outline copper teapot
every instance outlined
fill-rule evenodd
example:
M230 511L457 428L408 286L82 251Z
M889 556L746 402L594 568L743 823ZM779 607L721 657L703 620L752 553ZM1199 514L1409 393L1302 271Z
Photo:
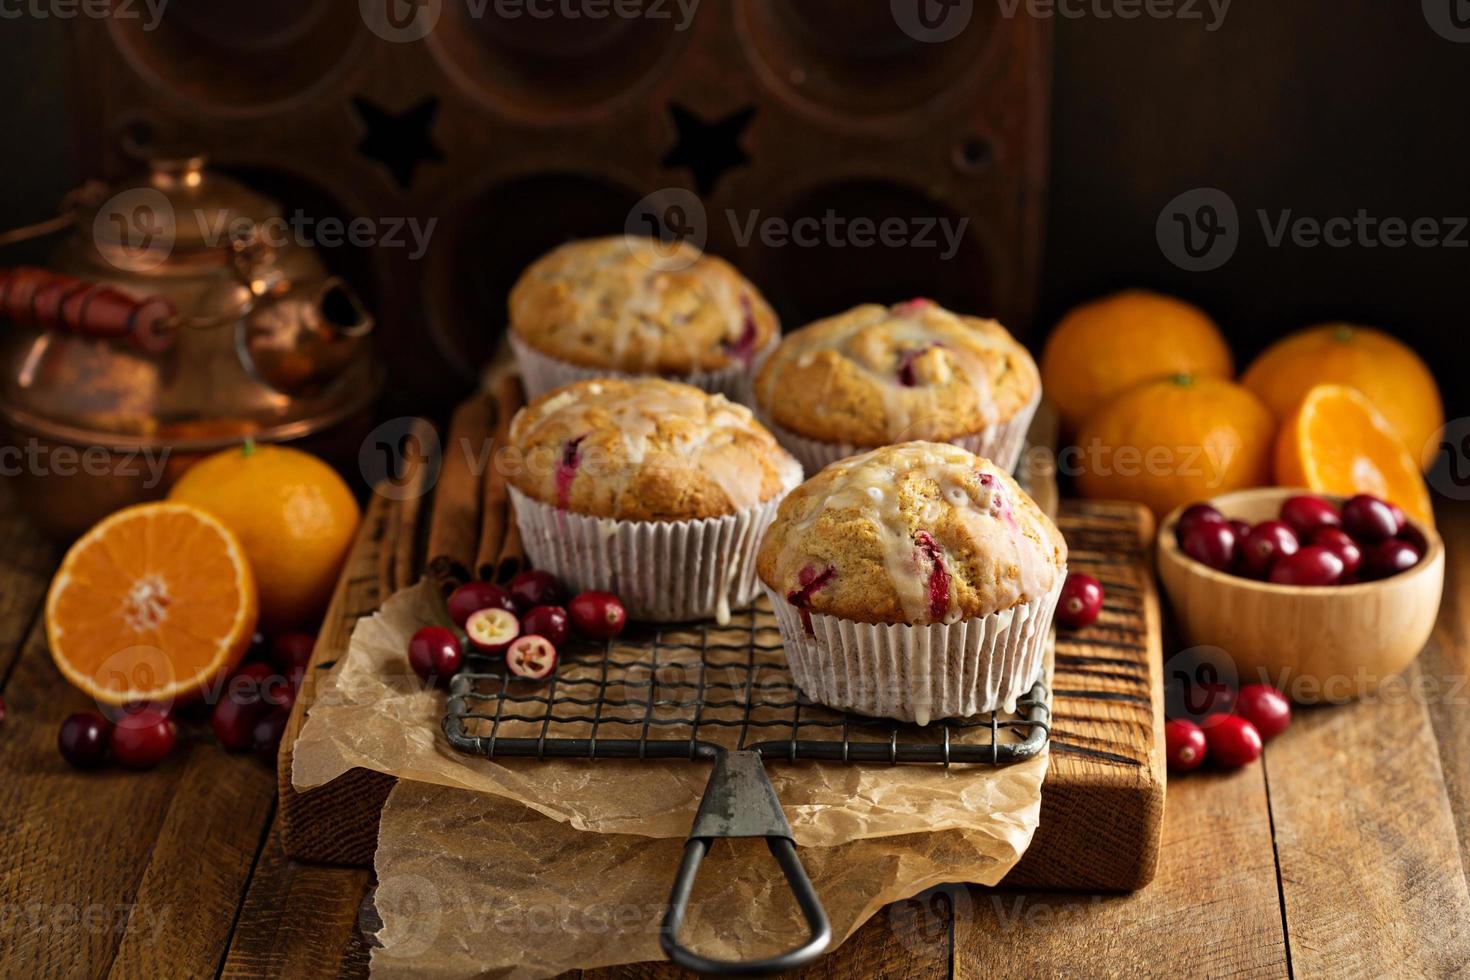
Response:
M350 421L363 425L382 386L383 373L369 346L374 321L345 282L329 275L308 243L292 239L278 204L211 170L197 157L152 160L142 180L108 188L91 184L73 194L66 209L73 231L57 251L49 269L0 269L0 413L10 438L0 469L15 477L24 502L48 531L65 536L76 534L118 506L160 496L188 460L251 437L259 441L341 443L343 461L357 449L340 430Z

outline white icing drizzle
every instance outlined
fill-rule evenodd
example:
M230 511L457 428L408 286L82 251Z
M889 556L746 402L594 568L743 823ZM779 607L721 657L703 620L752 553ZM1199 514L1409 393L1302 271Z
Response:
M948 609L938 621L953 622L961 617L956 606L951 555L962 552L989 557L980 567L994 574L994 580L973 584L993 591L996 611L1048 593L1058 573L1048 542L1054 533L1037 507L1021 503L1025 493L992 464L956 446L936 443L913 442L882 448L832 464L820 476L823 492L802 497L802 508L784 517L789 525L776 569L789 590L799 589L801 570L819 563L804 546L816 523L829 511L854 511L872 525L876 533L881 563L908 622L932 622L931 561L920 541L921 534L930 534L949 579ZM913 472L932 479L939 487L938 499L922 497L906 512L900 502L900 489ZM958 517L959 539L943 518L951 513ZM1013 579L1005 574L1010 567L1017 569Z

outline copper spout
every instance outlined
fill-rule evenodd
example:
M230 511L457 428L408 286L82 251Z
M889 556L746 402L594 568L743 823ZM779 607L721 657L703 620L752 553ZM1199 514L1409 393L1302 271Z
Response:
M255 373L276 390L293 394L333 379L353 361L360 344L374 328L374 322L348 285L338 277L332 277L313 288L294 287L281 295L262 298L246 319L246 350Z

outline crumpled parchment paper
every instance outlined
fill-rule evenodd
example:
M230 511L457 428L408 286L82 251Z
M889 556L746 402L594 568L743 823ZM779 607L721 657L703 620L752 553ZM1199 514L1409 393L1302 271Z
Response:
M425 687L409 668L403 651L416 628L442 619L442 607L426 584L396 593L376 615L359 621L346 652L322 684L293 752L293 783L299 790L319 786L357 766L400 778L384 810L375 865L380 883L376 901L383 923L372 963L382 976L549 976L565 970L661 958L656 927L711 766L686 762L488 760L456 752L441 734L444 694ZM767 771L793 829L801 856L834 925L834 946L882 906L943 882L996 883L1019 861L1037 825L1046 754L1004 768L768 763ZM762 841L719 842L702 867L684 930L686 944L716 958L753 958L796 944L804 933L779 871Z

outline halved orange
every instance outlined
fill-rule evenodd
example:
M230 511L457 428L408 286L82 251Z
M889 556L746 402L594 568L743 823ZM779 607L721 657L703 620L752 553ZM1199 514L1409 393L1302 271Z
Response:
M1278 485L1346 496L1361 493L1371 494L1398 504L1411 518L1433 527L1434 519L1429 493L1417 463L1386 418L1356 389L1340 385L1319 385L1310 389L1301 403L1284 422L1276 443L1276 476Z
M52 582L46 603L47 633L55 665L69 681L101 703L163 702L190 697L231 670L248 648L257 620L257 592L251 569L238 540L220 521L194 506L177 503L150 503L124 509L101 521L71 547Z

